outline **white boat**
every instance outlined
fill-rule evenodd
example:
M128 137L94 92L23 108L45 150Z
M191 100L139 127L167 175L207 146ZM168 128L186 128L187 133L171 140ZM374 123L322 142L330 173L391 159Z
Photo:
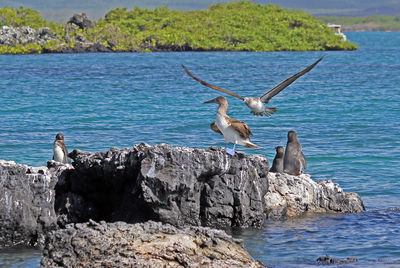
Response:
M341 25L336 24L332 24L328 23L327 26L330 28L335 30L335 34L341 36L343 41L346 41L347 39L346 35L342 32L341 31Z

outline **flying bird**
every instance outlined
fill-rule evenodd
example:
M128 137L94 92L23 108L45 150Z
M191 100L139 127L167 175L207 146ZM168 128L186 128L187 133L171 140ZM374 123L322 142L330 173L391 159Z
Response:
M213 99L203 103L215 103L219 104L216 117L216 122L212 123L210 126L211 129L216 132L223 135L226 143L233 143L234 145L233 149L226 149L229 154L234 155L236 144L238 144L250 148L260 148L260 147L252 143L249 138L252 133L251 129L249 128L247 124L238 120L231 118L227 115L228 105L227 99L221 96Z
M240 99L251 109L251 113L255 115L260 116L266 115L268 118L273 113L277 111L277 109L273 107L267 107L263 104L267 104L270 100L270 99L276 95L291 84L297 79L315 67L323 58L323 56L311 65L299 72L283 81L264 94L259 97L242 97L237 94L227 90L212 85L200 79L195 76L183 65L182 66L187 74L194 79L204 85L211 88L225 93Z

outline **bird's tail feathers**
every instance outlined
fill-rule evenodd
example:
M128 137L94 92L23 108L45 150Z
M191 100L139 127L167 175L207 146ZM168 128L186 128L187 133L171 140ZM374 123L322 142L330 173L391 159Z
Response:
M261 148L261 147L257 145L250 142L251 141L246 141L248 142L245 142L244 146L248 148Z
M271 116L271 115L277 111L277 108L273 107L266 107L264 112L267 117Z

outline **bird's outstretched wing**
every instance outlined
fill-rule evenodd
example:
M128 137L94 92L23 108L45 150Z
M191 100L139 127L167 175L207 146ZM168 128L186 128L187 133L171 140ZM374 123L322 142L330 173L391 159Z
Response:
M280 92L285 88L295 81L295 80L311 70L312 69L324 58L322 57L319 59L311 65L301 71L290 77L286 79L282 82L264 94L260 97L260 100L265 103L268 103L270 99L276 95Z
M182 66L183 68L187 74L195 80L208 87L212 88L212 89L220 91L235 97L240 99L243 100L244 100L244 98L234 93L229 91L212 85L200 79L195 76L183 65Z

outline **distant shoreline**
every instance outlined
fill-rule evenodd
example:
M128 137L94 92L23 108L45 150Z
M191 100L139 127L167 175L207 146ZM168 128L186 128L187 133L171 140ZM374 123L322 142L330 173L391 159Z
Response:
M345 32L358 32L371 31L390 32L399 32L400 30L400 29L392 28L393 29L388 28L384 28L384 26L373 23L367 23L365 24L357 24L353 25L343 24L341 26L342 31Z
M327 16L322 16L316 17L319 19L328 24L328 23L341 25L343 31L391 31L395 32L400 31L400 14L396 16L378 15L362 17L349 17Z

